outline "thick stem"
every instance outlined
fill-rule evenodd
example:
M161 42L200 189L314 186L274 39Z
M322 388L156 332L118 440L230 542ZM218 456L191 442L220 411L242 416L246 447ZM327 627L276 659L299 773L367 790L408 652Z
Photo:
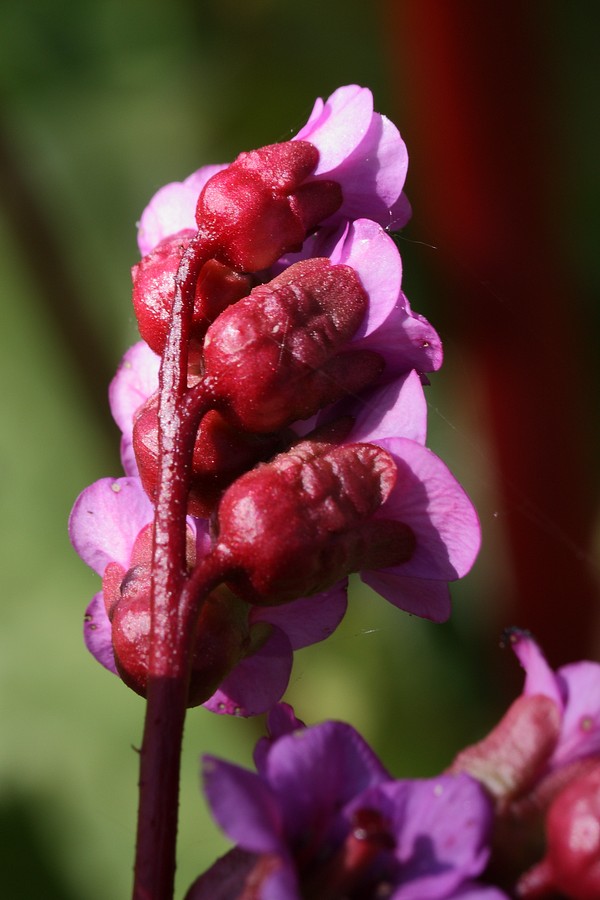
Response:
M160 371L159 428L159 467L154 529L154 545L152 565L152 628L150 674L157 677L173 677L178 667L174 644L177 639L178 603L186 571L186 511L193 447L198 420L211 402L206 394L204 406L196 405L194 416L186 415L188 345L195 290L200 270L214 247L199 233L184 254L177 274L170 329Z
M181 748L188 695L190 658L194 629L203 601L213 588L223 580L223 566L218 556L209 555L196 568L193 574L193 603L188 602L183 627L179 629L175 653L177 674L170 676L149 676L147 690L147 708L140 762L138 825L133 900L172 900L176 862L176 846Z
M211 405L208 389L201 401L196 390L193 414L188 411L186 402L189 334L196 285L201 267L210 258L213 245L199 233L184 254L177 275L170 330L160 370L159 435L159 478L155 513L152 567L151 637L146 716L140 764L138 824L133 900L172 900L174 883L180 762L184 723L187 705L191 651L190 616L181 617L179 608L186 579L186 511L193 446L199 418ZM208 556L198 567L206 576L196 573L196 610L208 593L221 579L213 560Z

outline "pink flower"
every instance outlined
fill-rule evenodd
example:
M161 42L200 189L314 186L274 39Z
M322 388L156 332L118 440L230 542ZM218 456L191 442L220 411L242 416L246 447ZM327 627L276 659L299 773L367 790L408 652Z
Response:
M219 549L237 571L232 583L251 603L279 603L298 593L311 594L350 572L360 572L362 579L397 607L440 622L448 617L450 609L448 582L468 572L479 550L480 530L477 516L469 499L443 463L419 442L424 436L424 406L419 378L414 372L370 394L353 426L345 419L335 422L306 436L303 441L270 461L241 476L225 492L218 507ZM307 561L298 568L297 557Z
M70 539L81 558L104 579L104 592L94 596L86 612L84 630L86 646L98 661L112 672L127 676L118 666L113 645L115 610L111 603L131 580L134 574L132 556L139 537L152 522L153 509L136 477L117 479L105 478L85 489L75 503L69 522ZM258 608L239 602L246 620L242 624L242 632L249 634L248 655L242 656L203 705L214 712L250 716L266 711L281 697L287 686L291 668L293 651L324 639L333 632L343 617L347 603L345 584L339 584L324 594L299 599L283 607ZM147 604L138 610L118 627L136 631L138 663L143 670L149 632L149 608ZM206 521L188 518L188 530L195 536L196 554L206 553L210 545ZM126 682L140 693L140 683Z
M393 519L407 524L415 535L416 545L410 560L399 565L373 570L366 568L361 570L362 579L390 602L412 613L443 622L451 612L448 582L464 576L472 566L479 549L480 531L477 516L466 494L439 458L424 446L426 435L426 405L422 386L416 372L412 371L348 401L338 404L317 418L317 424L321 426L340 417L351 415L355 422L343 442L376 444L391 455L397 472L394 488L375 516L375 520ZM131 420L127 418L140 400L144 386L152 385L157 359L142 343L129 350L126 356L128 363L121 366L111 389L111 404L115 418L127 428L123 441L124 448L131 447ZM125 463L132 458L128 448L124 458ZM137 474L132 468L125 468L129 474Z
M527 632L514 629L510 631L510 643L526 673L523 697L546 696L554 702L559 712L560 726L556 744L546 764L545 773L548 774L590 757L600 757L600 664L592 661L582 661L565 665L554 671L549 666L539 646Z
M311 142L320 152L319 164L306 182L324 180L337 182L342 186L343 203L339 211L327 220L327 225L338 223L342 219L367 217L389 228L401 228L410 216L410 206L402 193L408 162L406 147L394 125L384 116L374 112L372 92L355 84L337 89L325 102L318 98L307 123L293 139ZM141 254L145 256L163 239L185 229L196 230L195 210L199 194L211 176L228 166L224 164L203 167L182 182L175 182L162 187L154 196L142 214L138 228L138 242Z
M402 192L408 165L408 156L406 147L397 129L389 119L373 111L373 98L370 90L356 85L347 85L337 89L325 102L320 98L316 101L308 121L293 139L311 142L319 151L319 162L311 178L338 181L342 186L344 200L341 208L333 215L332 220L367 217L390 229L398 229L404 226L410 217L410 206Z
M540 649L529 633L518 629L508 631L510 644L527 673L523 693L511 706L501 721L485 739L461 752L453 764L452 771L466 770L484 782L496 798L501 809L511 809L516 816L519 809L528 810L530 806L545 808L559 789L576 774L600 759L600 664L584 661L561 667L555 672L549 667Z
M459 753L449 771L468 773L483 784L495 801L496 823L493 864L496 870L505 873L507 879L519 880L518 897L535 898L553 895L552 889L565 888L565 871L573 874L572 885L599 882L592 871L598 860L597 844L587 853L578 853L569 836L582 836L588 826L598 831L598 799L592 799L590 809L585 808L586 791L598 789L600 758L600 664L588 661L570 664L553 671L548 665L539 647L527 632L511 628L508 633L509 641L526 672L524 691L511 705L497 726L482 740ZM545 819L549 844L547 856L540 864L540 834ZM596 896L592 887L592 893L573 893L573 897L588 900Z
M142 256L146 255L164 239L183 230L196 230L195 214L198 197L209 178L227 167L227 163L204 166L192 174L182 182L172 182L159 189L141 215L138 225L138 245Z

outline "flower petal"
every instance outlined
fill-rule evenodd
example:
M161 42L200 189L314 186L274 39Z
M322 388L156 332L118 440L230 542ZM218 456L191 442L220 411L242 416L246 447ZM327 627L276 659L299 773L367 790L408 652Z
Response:
M353 219L364 216L374 220L385 228L397 228L406 223L410 208L407 202L398 202L405 182L408 165L408 155L406 147L395 125L385 116L374 114L367 132L361 144L333 170L327 173L327 177L340 183L342 187L343 204L335 215Z
M489 855L488 843L493 817L491 801L480 784L468 776L462 774L457 776L441 776L431 779L390 783L382 786L380 790L392 799L400 812L395 824L396 840L395 855L400 863L399 884L393 896L399 900L413 900L417 897L449 897L465 880L481 874Z
M353 399L353 411L355 422L348 439L354 442L377 443L385 438L392 437L408 438L421 444L425 444L427 421L427 406L421 380L414 370L383 386L364 393L359 397Z
M265 621L277 626L288 637L293 651L324 640L333 633L343 618L347 608L347 580L326 591L277 606L261 607L252 607L250 622Z
M328 175L360 145L370 126L373 115L373 98L370 90L356 85L348 85L339 88L324 102L318 99L307 123L292 140L310 141L319 151L319 162L313 175Z
M457 891L448 896L447 900L510 900L507 894L495 887L476 883L470 883L461 886Z
M454 580L466 574L474 563L480 544L480 526L474 507L462 488L442 461L428 449L415 442L402 438L385 438L375 442L392 455L398 470L396 483L389 497L377 513L377 517L397 520L410 526L416 538L416 549L410 560L400 566L388 569L400 575L437 580Z
M266 759L265 774L273 790L280 799L288 840L309 833L316 846L325 835L339 809L356 795L372 785L388 779L389 775L364 739L350 726L344 723L328 721L284 736L274 743Z
M99 480L84 490L75 502L69 521L69 532L72 543L79 556L101 576L109 562L118 562L125 568L129 567L130 556L136 538L143 527L153 520L153 508L137 478L130 477L121 479L106 478Z
M386 227L399 227L406 222L410 211L408 201L400 199L408 164L406 147L394 125L384 116L373 112L373 99L370 90L354 85L347 85L334 92L325 103L317 102L308 122L294 138L311 142L319 151L319 162L312 178L325 178L336 181L342 186L343 204L330 221L338 221L342 217L353 219L365 216Z
M282 840L282 819L277 797L270 787L259 775L243 768L209 756L203 756L202 774L205 793L213 815L219 825L230 838L244 849L256 853L279 853L285 850Z
M435 371L441 367L443 360L442 343L436 331L424 317L411 311L410 306L404 294L400 292L398 301L385 320L376 330L354 342L356 349L371 349L379 353L384 359L386 366L383 378L387 379L404 373L412 368L421 373Z
M551 762L553 768L600 753L600 664L589 661L582 661L561 667L557 672L557 678L565 687L565 692L568 698L564 711L561 735L554 755Z
M361 218L354 221L328 254L332 263L348 265L355 269L369 298L369 305L367 313L360 327L354 335L353 341L369 335L385 321L395 306L400 290L402 275L402 262L394 241L388 236L378 224L368 219Z
M121 458L124 470L127 475L138 475L138 470L132 443L133 419L135 413L158 388L158 374L161 360L148 346L144 341L139 341L125 353L116 374L109 387L109 403L114 420L122 432L121 451Z
M411 614L439 623L447 621L451 612L451 603L448 585L444 581L405 577L398 574L400 567L396 569L365 570L360 573L361 579L380 595L397 607Z
M562 712L566 699L565 692L561 691L561 687L556 675L547 662L540 648L529 632L514 628L508 631L508 637L510 644L526 673L525 683L523 690L523 695L532 695L539 694L547 696L554 701Z
M214 713L236 715L246 717L264 713L280 700L288 684L293 660L292 648L286 635L276 627L260 650L253 655L242 660L227 677L212 697L202 705Z
M248 877L252 874L259 860L259 856L247 852L237 847L235 847L220 858L205 872L195 880L186 893L185 900L229 900L233 897L241 897Z
M85 614L83 631L85 644L90 653L107 669L115 674L117 673L112 642L112 628L105 607L102 593L97 593L88 606Z
M300 728L306 727L304 723L296 717L293 707L289 704L281 702L272 707L267 716L267 724L268 736L261 737L255 746L253 757L257 770L261 776L265 774L266 759L271 748L277 740L285 734L289 734Z
M138 224L138 245L142 256L146 255L163 239L184 229L197 230L195 215L196 206L201 190L212 175L228 166L226 164L206 165L181 182L174 182L161 187L153 197L143 213Z

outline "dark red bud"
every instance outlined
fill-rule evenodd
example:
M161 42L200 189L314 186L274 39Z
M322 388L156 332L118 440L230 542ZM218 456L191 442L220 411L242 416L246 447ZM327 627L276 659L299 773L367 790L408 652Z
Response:
M194 231L185 230L163 240L132 269L133 287L133 304L141 336L156 354L162 354L171 322L171 311L175 288L175 279L182 256L193 238ZM216 260L209 260L202 268L197 284L192 319L190 352L192 363L196 362L207 328L227 306L239 300L249 292L252 285L249 277L236 272Z
M104 601L107 614L112 619L113 614L116 603L122 599L123 584L126 584L128 574L121 564L114 562L110 562L104 571L102 583ZM129 563L130 569L138 567L149 567L152 556L152 538L153 526L149 523L138 535L133 546Z
M308 142L294 141L271 145L240 155L228 168L217 173L207 182L198 200L196 218L200 231L219 246L218 255L226 263L241 271L255 272L268 267L286 252L300 248L308 231L339 208L342 200L340 188L320 182L306 194L295 199L295 193L318 164L318 150Z
M595 768L571 782L554 800L547 814L546 823L547 851L545 860L541 863L539 869L546 877L545 887L572 900L597 900L600 896L600 763ZM534 879L530 873L520 886L519 896L530 897L548 895L524 889L527 884L533 884L542 879Z
M272 432L299 419L305 419L349 393L354 393L377 379L384 367L380 355L370 351L344 350L361 323L367 308L368 298L355 271L349 266L332 264L328 259L309 259L294 264L268 284L254 288L250 295L225 311L207 332L204 347L205 374L214 381L217 398L225 415L241 428L258 432Z
M224 491L233 481L258 463L269 459L286 447L294 436L291 432L283 431L273 434L259 435L240 430L226 421L218 411L212 410L205 415L201 422L194 447L188 506L188 514L204 518L210 516ZM134 419L133 444L142 484L149 497L155 500L158 475L158 395L153 395L137 412Z
M374 445L361 444L333 447L322 441L316 443L312 455L310 439L241 477L225 492L218 509L218 549L234 571L230 584L247 601L259 604L278 604L324 590L350 573L373 565L373 530L385 549L375 551L377 565L389 566L408 561L414 549L414 535L406 525L371 519L389 494L396 479L395 464L387 452ZM382 540L387 528L388 539Z
M256 637L251 636L247 621L248 607L223 586L210 594L204 603L198 621L192 661L188 700L188 707L196 706L206 701L217 689L223 680L240 659L257 648ZM149 566L138 565L128 570L121 585L120 597L112 609L112 636L116 665L122 680L133 690L142 696L146 695L150 653L150 604L151 578Z
M150 590L151 580L150 569L146 566L137 566L128 570L121 586L121 595L118 601L113 605L111 618L113 646L117 668L122 679L130 688L141 695L145 694L149 664L150 642Z
M458 754L448 771L452 773L465 772L483 783L502 809L525 795L543 771L557 743L561 725L561 715L556 703L551 698L541 695L523 695L513 702L501 720L483 740L466 748Z

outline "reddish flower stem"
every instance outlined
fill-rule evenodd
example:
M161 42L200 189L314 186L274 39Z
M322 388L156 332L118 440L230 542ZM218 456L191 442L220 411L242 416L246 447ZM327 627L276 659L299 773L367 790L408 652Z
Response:
M203 599L223 578L223 566L219 559L210 555L199 563L193 577L194 591L184 591L188 578L186 567L186 511L193 447L199 421L212 404L210 389L195 388L191 404L187 384L189 334L196 285L202 265L213 255L214 244L199 232L184 254L177 275L170 330L160 371L159 432L159 476L155 513L152 569L151 642L145 726L140 758L138 825L133 900L169 900L173 897L181 748L187 703L194 629Z
M204 599L214 587L223 580L223 566L218 556L208 555L193 572L193 591L184 591L189 602L180 619L183 627L179 627L174 645L174 675L152 675L148 678L146 715L140 761L138 824L133 900L172 900L176 862L176 846L181 748L188 696L189 668L194 631L193 624L197 619Z
M211 398L207 390L204 404L196 403L194 416L186 415L188 348L195 289L200 270L215 248L200 232L184 253L177 273L170 328L160 370L159 427L159 466L154 528L151 655L149 675L173 677L180 674L174 643L177 639L178 603L186 573L186 529L185 520L194 440L199 419L210 408Z

